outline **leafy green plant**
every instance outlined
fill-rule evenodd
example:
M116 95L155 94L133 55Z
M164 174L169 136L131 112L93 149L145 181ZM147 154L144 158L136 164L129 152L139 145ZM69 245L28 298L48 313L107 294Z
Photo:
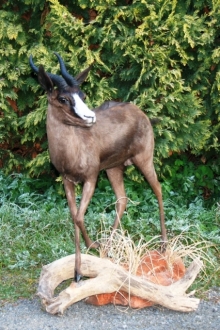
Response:
M1 113L0 124L1 164L6 172L10 174L13 170L29 172L33 177L50 171L45 130L45 123L47 100L30 69L27 58L32 54L37 65L43 64L48 71L55 73L59 72L59 66L52 51L57 51L62 55L71 73L76 74L93 62L93 68L83 88L88 96L87 102L90 107L94 107L109 99L134 102L152 118L160 118L161 122L154 128L156 140L155 160L159 169L163 167L164 159L174 152L180 152L188 150L195 155L219 154L219 48L219 7L214 0L205 0L193 3L187 1L183 4L177 0L164 1L142 1L134 0L131 4L124 0L109 0L104 3L99 1L85 0L64 1L52 0L47 1L9 0L0 4L0 38L2 46L0 52L0 105Z
M0 172L1 191L0 208L0 237L1 241L0 256L0 277L1 281L0 292L0 300L6 300L15 299L21 296L26 297L34 294L42 265L69 254L74 253L74 233L69 211L66 200L60 192L60 184L56 184L59 189L42 179L29 179L22 175L6 176ZM187 206L183 199L176 195L171 198L165 198L164 203L168 233L170 239L183 232L195 241L196 237L200 237L216 246L216 251L213 247L209 252L215 264L219 261L220 232L220 209L217 203L207 210L203 201L199 196ZM156 198L146 183L135 182L125 179L127 194L129 199L127 208L121 222L122 229L127 230L137 244L143 238L148 241L155 236L160 235L159 214ZM104 174L100 179L96 190L85 217L85 221L89 234L94 240L100 237L102 229L108 229L113 225L115 214L115 198L109 183ZM219 275L217 271L209 285L219 285ZM82 240L81 245L81 250L87 252Z
M59 73L59 66L53 52L58 51L64 60L73 76L93 62L93 67L83 88L88 97L86 101L91 108L109 99L134 102L151 118L160 118L160 123L154 127L156 147L155 160L157 171L162 182L167 224L170 236L184 230L193 236L195 232L192 222L203 238L219 244L219 205L220 188L219 157L220 115L219 92L220 80L219 69L220 49L219 45L220 9L216 0L186 1L144 1L109 0L105 1L83 0L36 0L10 0L0 3L0 166L10 177L0 176L0 228L0 233L3 244L0 264L1 278L4 285L2 291L4 296L13 282L12 273L23 277L27 287L32 287L42 263L72 252L72 226L61 182L55 183L56 174L50 165L47 145L45 121L46 117L47 100L28 64L28 57L32 54L37 65L43 64L48 72ZM133 166L126 169L126 187L129 203L122 222L124 227L138 240L141 234L147 239L159 233L158 208L156 199L138 171ZM115 214L114 196L106 177L102 173L86 216L86 225L93 239L104 225L109 226L113 223ZM14 172L27 174L38 179L33 181L25 176ZM213 258L219 258L219 247ZM192 154L198 156L191 161Z
M219 201L220 191L220 166L218 158L205 162L196 157L194 161L189 159L188 156L183 154L184 155L173 156L166 165L163 171L163 182L164 192L165 196L181 196L189 203L198 196L203 197L206 201L207 204L213 204L213 201Z

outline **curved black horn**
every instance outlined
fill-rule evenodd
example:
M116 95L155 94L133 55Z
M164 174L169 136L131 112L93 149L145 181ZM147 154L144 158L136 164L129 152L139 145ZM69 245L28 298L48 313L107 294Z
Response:
M60 66L61 73L63 77L66 81L68 84L68 85L72 87L77 86L79 85L76 79L70 75L67 71L66 67L63 60L59 54L55 52L53 53L57 56Z
M46 72L47 74L50 78L54 84L55 85L57 86L59 90L65 90L68 86L65 80L61 77L57 75ZM29 63L33 71L37 74L38 74L39 70L39 69L34 65L33 60L32 54L29 59Z
M33 58L31 54L29 58L29 63L32 69L35 73L38 73L38 68L34 65L33 60Z

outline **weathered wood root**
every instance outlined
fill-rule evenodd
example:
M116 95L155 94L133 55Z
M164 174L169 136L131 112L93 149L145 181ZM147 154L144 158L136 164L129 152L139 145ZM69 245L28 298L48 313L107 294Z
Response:
M199 299L190 297L194 292L187 294L185 293L195 279L203 265L199 258L193 261L182 278L176 282L168 286L158 285L134 275L129 274L124 268L111 262L109 259L102 259L90 255L82 254L82 260L81 269L83 276L88 277L90 279L77 283L73 283L56 297L54 297L54 289L62 282L73 277L75 261L75 256L74 254L55 261L50 264L43 266L41 274L37 293L41 300L43 305L48 313L55 314L63 314L66 308L74 303L92 295L103 293L109 293L121 290L138 297L149 300L155 303L176 311L188 312L196 310L200 301Z

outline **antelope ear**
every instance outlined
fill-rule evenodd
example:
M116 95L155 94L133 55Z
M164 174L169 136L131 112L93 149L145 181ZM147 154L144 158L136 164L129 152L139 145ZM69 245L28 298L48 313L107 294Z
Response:
M41 65L39 68L38 75L38 79L40 84L44 90L51 93L53 90L53 83L49 76L48 75L45 71L43 66Z
M83 83L87 77L89 72L91 69L93 64L92 63L89 67L80 73L75 77L76 80L79 85Z

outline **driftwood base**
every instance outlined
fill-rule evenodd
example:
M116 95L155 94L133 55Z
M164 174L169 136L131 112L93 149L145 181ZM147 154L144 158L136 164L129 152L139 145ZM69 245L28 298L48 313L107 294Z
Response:
M39 282L38 290L37 294L41 299L43 305L47 312L53 314L63 314L66 308L78 301L93 295L105 293L110 293L121 290L131 295L137 296L176 311L188 312L196 310L199 304L200 300L196 298L190 298L195 292L186 293L186 291L194 281L202 266L202 262L198 259L193 261L182 278L176 282L168 286L158 285L134 275L129 274L123 267L115 264L109 260L85 254L82 254L82 260L81 269L83 276L90 278L75 284L74 282L56 297L54 297L54 291L59 284L64 281L73 277L75 261L75 256L74 254L55 261L50 264L43 266Z

